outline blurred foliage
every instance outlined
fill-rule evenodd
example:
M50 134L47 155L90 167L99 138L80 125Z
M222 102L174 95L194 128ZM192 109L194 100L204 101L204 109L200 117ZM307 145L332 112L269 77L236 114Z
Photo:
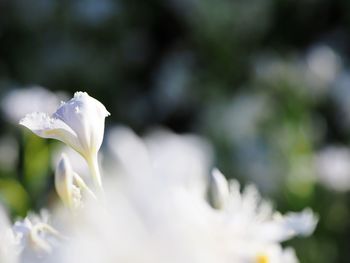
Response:
M345 0L313 0L303 1L281 0L168 0L164 1L108 0L63 1L51 0L0 0L0 95L3 96L13 89L39 85L54 91L63 90L71 93L78 90L84 90L104 103L112 115L107 121L107 126L119 121L142 133L152 126L164 125L178 132L195 132L208 138L214 145L218 167L227 175L243 181L256 183L265 196L271 197L281 211L298 210L310 205L320 216L320 222L316 233L313 237L290 242L297 250L301 262L347 262L350 255L348 250L350 201L348 192L334 192L318 182L314 160L317 152L328 145L348 145L350 141L350 85L349 64L350 2ZM12 215L22 215L29 209L37 209L49 203L48 198L52 198L52 169L50 165L50 153L55 144L38 138L27 132L18 132L19 128L1 116L0 125L2 137L6 138L0 148L0 196L11 209ZM12 158L11 149L19 153Z

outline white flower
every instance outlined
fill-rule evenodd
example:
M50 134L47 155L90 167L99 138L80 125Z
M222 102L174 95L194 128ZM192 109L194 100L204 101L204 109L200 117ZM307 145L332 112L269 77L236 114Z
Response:
M335 80L337 76L343 67L343 62L341 57L337 54L335 50L326 45L320 44L313 47L308 53L306 57L307 61L307 65L309 69L316 77L319 81L319 88L324 88L324 86L329 88L331 87L330 83ZM321 85L325 83L327 85Z
M70 163L66 155L63 153L56 169L55 176L55 186L57 193L65 205L69 207L74 209L82 206L82 190L86 191L91 196L95 199L95 196L91 190L87 186L77 173L72 170Z
M9 263L17 263L19 258L20 250L18 239L15 236L11 228L9 219L3 207L0 204L0 262Z
M48 219L49 217L47 212L43 210L40 216L30 213L25 219L16 221L13 226L13 230L16 237L20 240L23 252L21 252L29 255L33 252L35 253L33 254L50 253L54 247L62 237L58 231L48 224Z
M59 140L70 146L82 155L86 160L89 165L91 171L95 182L98 187L102 187L100 174L97 162L97 155L102 143L104 132L105 117L110 115L102 103L91 97L85 92L76 92L73 98L67 102L62 104L52 116L41 112L37 112L26 115L20 122L20 124L26 127L39 136L45 138L51 138Z
M112 131L109 143L122 168L113 170L119 175L106 184L106 206L102 207L97 203L85 203L85 209L78 211L79 216L72 220L68 217L61 223L72 237L63 248L63 261L68 263L78 261L87 262L130 262L141 263L145 262L194 263L232 262L241 263L294 263L298 262L292 249L282 249L281 242L298 234L310 234L314 229L317 221L311 210L284 215L274 212L270 204L262 200L256 189L250 185L241 192L238 181L227 181L218 169L214 169L209 188L216 196L219 206L212 208L201 190L203 185L208 184L205 170L209 160L201 143L203 141L193 136L181 136L162 131L154 133L143 140L127 128L120 128ZM140 248L138 253L133 253L135 247Z
M262 199L254 186L247 186L241 194L239 182L232 180L227 182L225 177L218 170L214 168L212 178L210 189L215 195L212 197L220 200L220 206L215 210L222 221L226 225L225 232L225 238L237 246L235 252L241 260L236 262L298 262L292 252L285 253L280 247L279 243L287 240L297 235L307 236L313 232L316 226L318 219L310 209L305 209L299 213L288 213L282 216L279 212L274 212L270 204Z
M274 244L273 245L269 245L261 249L260 252L254 254L251 261L247 261L249 262L260 263L297 263L299 262L297 258L293 249L289 248L283 249L280 245Z

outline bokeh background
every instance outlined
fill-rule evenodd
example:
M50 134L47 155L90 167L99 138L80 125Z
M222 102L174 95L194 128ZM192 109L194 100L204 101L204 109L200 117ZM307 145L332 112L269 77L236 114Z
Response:
M38 210L57 198L53 190L53 172L51 156L58 143L37 138L17 125L18 120L26 109L49 107L59 100L68 98L77 90L87 91L90 95L100 100L112 114L106 121L107 129L115 123L126 124L140 134L155 126L163 126L180 133L195 133L205 137L213 144L215 163L228 177L236 178L244 184L255 183L264 197L271 199L279 211L298 210L310 205L320 216L318 228L312 237L295 239L287 244L295 247L301 262L329 263L334 262L349 262L350 223L350 67L350 2L346 0L307 0L303 1L283 0L120 0L0 0L0 95L2 112L0 118L0 200L9 207L13 217L24 215L29 210Z

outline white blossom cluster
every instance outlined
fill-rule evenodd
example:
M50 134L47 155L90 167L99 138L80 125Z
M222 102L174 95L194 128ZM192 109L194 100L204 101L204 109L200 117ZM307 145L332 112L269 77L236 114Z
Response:
M68 154L62 154L55 171L55 185L57 193L64 205L50 211L51 223L47 211L39 215L30 215L11 226L3 210L0 214L0 262L8 263L47 262L51 263L106 262L165 262L176 263L185 262L218 263L291 263L298 262L293 249L282 247L281 243L297 235L307 236L314 231L317 221L316 217L309 208L299 213L288 213L284 215L274 211L270 203L262 200L256 188L250 185L241 191L238 181L227 180L219 170L214 168L210 174L211 162L210 146L201 138L191 135L178 135L162 130L154 131L142 139L126 127L116 127L109 132L107 146L110 153L104 169L100 171L98 154L104 137L104 122L109 113L101 103L84 92L77 92L72 99L64 103L50 116L45 113L30 113L19 122L40 137L58 139L71 147L84 158L89 168L91 176L87 178L76 172ZM101 174L109 175L102 179Z

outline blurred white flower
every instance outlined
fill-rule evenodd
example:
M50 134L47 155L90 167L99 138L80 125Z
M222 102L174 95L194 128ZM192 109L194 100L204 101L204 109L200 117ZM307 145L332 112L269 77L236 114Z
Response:
M316 175L319 181L325 186L332 190L344 192L350 189L350 150L344 147L334 146L329 146L322 150L316 155L315 159L315 163Z
M72 170L70 163L66 155L62 153L61 159L56 169L55 176L55 187L58 194L61 199L66 206L72 209L78 208L82 206L82 196L83 192L88 193L91 197L95 198L95 196L91 190L87 186L83 180L81 179L79 175Z
M312 233L316 226L318 219L309 209L305 209L302 213L288 213L284 216L273 210L270 204L262 199L254 186L249 186L244 189L243 193L240 192L240 187L237 181L231 180L229 183L229 193L221 196L224 199L221 201L223 205L218 211L223 221L227 223L228 240L233 239L233 242L239 244L243 247L249 247L248 251L241 250L239 253L243 252L242 257L246 257L245 253L253 253L253 255L267 255L263 248L277 245L281 242L289 239L297 235L302 235L306 236ZM226 179L218 170L214 169L213 173L213 177L220 178L222 188L226 187L224 183ZM284 262L282 261L274 261L270 259L266 262Z
M127 172L129 180L132 178L138 182L132 182L135 186L141 182L145 184L157 184L159 188L186 188L190 189L197 194L203 196L206 188L206 179L212 163L212 149L208 142L198 136L188 135L184 135L180 136L165 130L160 130L154 131L148 134L143 141L132 131L128 128L124 127L116 127L110 131L107 139L110 150L117 159L122 164L122 168Z
M196 185L208 185L209 178L205 169L210 161L207 145L202 139L192 136L181 136L163 131L153 133L142 140L130 130L126 128L116 128L110 135L108 142L116 155L122 168L115 170L120 172L116 178L107 178L106 191L106 203L104 208L95 202L86 203L85 209L79 211L80 215L73 218L67 217L59 210L56 214L65 230L71 237L62 248L62 261L68 263L79 261L87 263L91 262L163 262L178 263L183 262L200 263L223 262L293 263L298 262L292 249L282 249L280 242L300 234L304 235L309 234L314 230L317 220L313 213L307 209L301 213L292 213L284 216L273 211L271 205L261 199L256 189L250 185L241 193L239 183L235 181L227 182L224 176L217 170L215 170L209 189L219 196L222 203L219 209L212 207L206 199L205 189ZM134 253L136 246L139 253Z
M73 98L67 102L62 104L52 116L42 112L36 112L26 115L19 123L31 130L40 137L57 139L65 143L70 146L82 155L86 160L90 168L94 180L97 186L101 188L102 186L100 174L98 166L97 154L101 146L103 138L105 117L109 116L109 113L101 102L91 97L85 92L76 92Z
M260 263L295 263L299 262L295 254L294 250L290 248L282 249L282 247L278 245L272 245L265 247L261 250L264 252L259 252L255 255L255 259L249 262Z
M23 252L23 254L29 257L34 256L38 253L38 255L43 254L50 253L55 245L57 245L59 241L62 237L58 231L48 224L49 216L47 211L43 210L39 216L31 212L25 219L16 221L13 226L13 230L15 235L20 241Z
M10 222L8 217L4 209L1 204L0 207L0 262L9 263L17 263L19 259L20 249L19 245L19 241L15 236L11 228Z
M57 108L61 100L66 98L65 94L61 92L57 93L54 93L42 87L38 86L34 86L21 89L14 89L7 93L4 97L1 102L2 109L6 116L9 121L16 123L25 115L30 112L46 112L52 114Z
M160 183L160 187L168 186L173 187L183 187L198 195L202 196L206 193L207 181L208 175L213 162L213 150L210 144L203 138L190 134L178 135L166 130L159 129L150 133L144 138L144 142L150 157L154 170L152 175L157 177L157 179Z
M309 50L305 57L295 54L283 57L273 53L268 53L260 55L255 59L255 71L257 80L268 85L268 86L289 89L280 83L288 83L289 88L292 88L294 93L315 100L319 100L329 93L332 89L334 82L337 78L343 69L343 62L337 51L326 45L321 43L314 46Z
M316 75L322 82L328 84L335 80L336 77L339 73L342 68L342 61L340 57L333 49L326 45L319 45L312 48L306 57L308 66L312 73Z

